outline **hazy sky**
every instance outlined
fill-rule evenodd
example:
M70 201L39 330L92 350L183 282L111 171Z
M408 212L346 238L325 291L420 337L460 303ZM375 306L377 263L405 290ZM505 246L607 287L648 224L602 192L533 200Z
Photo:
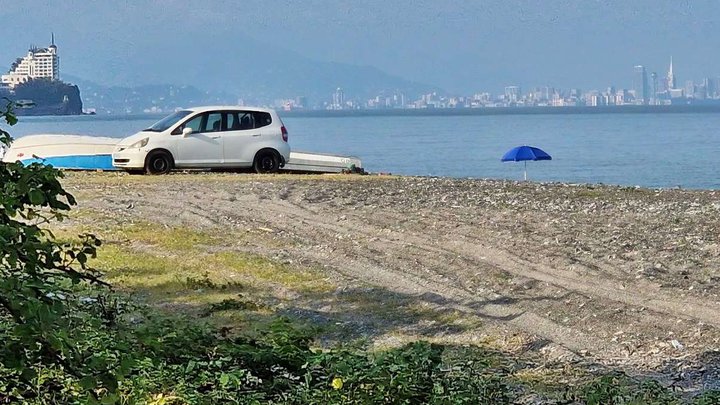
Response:
M246 41L261 41L267 46L285 49L317 60L374 66L392 74L444 88L452 92L468 94L485 89L495 91L506 85L600 88L613 84L623 89L631 86L633 65L642 64L664 75L672 54L679 86L689 79L720 76L720 0L590 0L578 1L556 0L517 1L425 0L160 0L153 1L29 0L0 0L0 65L6 70L15 57L23 55L29 44L46 45L53 30L61 52L61 71L111 84L115 73L140 68L169 73L168 78L185 63L198 63L209 58L223 58L224 49ZM172 49L177 58L155 58L156 51ZM260 53L247 58L263 58Z

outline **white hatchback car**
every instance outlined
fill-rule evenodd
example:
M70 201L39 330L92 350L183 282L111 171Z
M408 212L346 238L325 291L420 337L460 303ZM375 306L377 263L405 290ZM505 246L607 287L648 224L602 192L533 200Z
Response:
M288 161L290 152L287 130L275 110L253 107L223 106L190 108L178 111L159 121L150 127L120 141L113 153L113 166L132 172L144 172L150 174L165 174L176 168L253 168L259 173L274 173Z

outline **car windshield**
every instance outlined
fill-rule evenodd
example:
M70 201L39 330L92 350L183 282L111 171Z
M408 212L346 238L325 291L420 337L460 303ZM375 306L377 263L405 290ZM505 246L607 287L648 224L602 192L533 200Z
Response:
M142 131L147 132L160 132L164 131L168 129L180 120L188 115L192 113L192 111L182 110L174 113L168 116L157 122L150 127Z

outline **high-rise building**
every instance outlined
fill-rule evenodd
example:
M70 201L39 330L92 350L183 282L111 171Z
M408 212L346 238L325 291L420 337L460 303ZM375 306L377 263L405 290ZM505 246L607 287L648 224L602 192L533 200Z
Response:
M685 84L685 88L684 91L685 97L686 97L690 98L695 96L695 92L696 88L695 84L693 80L687 80Z
M649 90L647 73L645 67L641 65L634 66L634 76L633 89L635 90L636 104L649 104L650 99L649 94Z
M296 109L297 108L308 108L309 106L308 104L307 97L303 96L297 96L294 101Z
M676 79L674 75L673 68L673 60L671 56L671 59L670 64L666 79L666 84L668 92L673 89L676 89Z
M715 97L716 89L716 85L715 81L711 78L706 78L702 81L705 87L706 95L707 98L713 98Z
M652 94L651 100L651 104L653 105L657 105L658 103L658 76L656 72L652 72L651 75L652 87L651 96Z
M338 87L333 95L333 109L340 110L338 109L343 109L345 102L344 96L344 92L342 88Z
M519 86L508 86L504 88L505 100L508 102L517 102L520 98L521 94L521 90Z
M700 83L702 84L696 85L694 87L694 91L693 98L697 99L698 100L704 100L709 97L708 89L709 85L709 80L710 79L706 78Z
M57 47L54 42L54 36L52 34L51 45L46 48L31 47L25 57L19 58L12 64L11 68L7 74L1 76L0 80L2 84L12 88L20 84L36 78L46 78L52 80L59 80L59 57L57 53Z

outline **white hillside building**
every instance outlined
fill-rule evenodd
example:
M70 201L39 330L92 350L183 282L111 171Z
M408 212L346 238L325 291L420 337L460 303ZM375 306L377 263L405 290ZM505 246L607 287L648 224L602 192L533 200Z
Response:
M50 46L46 48L41 48L33 47L29 49L27 56L17 59L7 74L1 76L1 81L2 85L13 88L19 84L26 82L31 79L40 78L47 78L53 80L59 80L59 57L57 53L57 47L54 43L54 35Z

